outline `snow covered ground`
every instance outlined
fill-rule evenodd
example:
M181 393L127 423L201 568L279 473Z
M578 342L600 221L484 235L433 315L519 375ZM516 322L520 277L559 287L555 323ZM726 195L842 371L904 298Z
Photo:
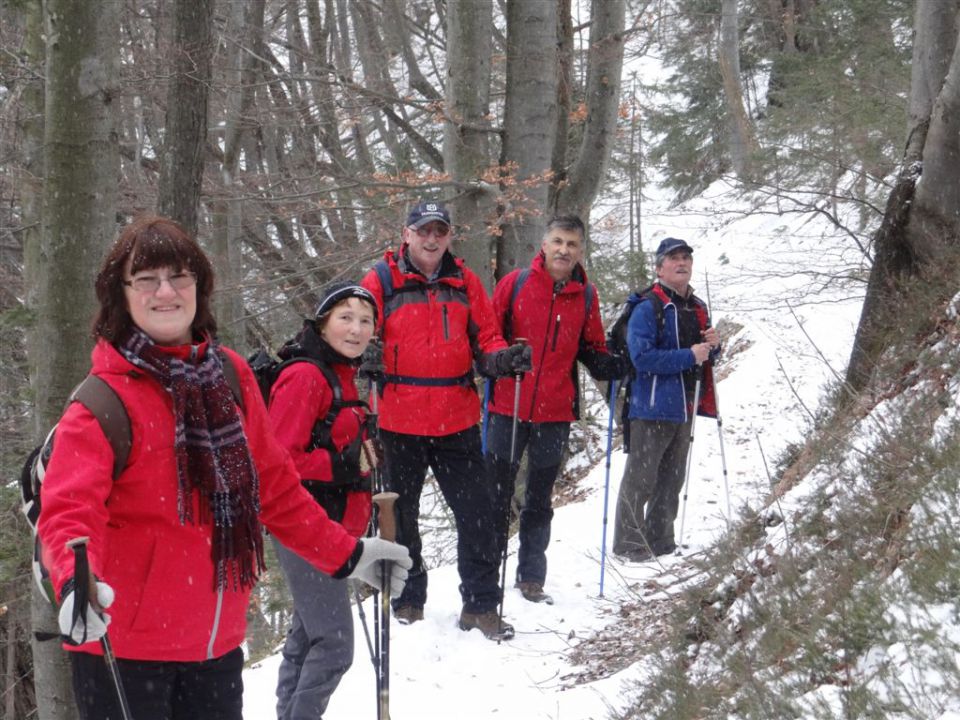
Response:
M702 419L697 423L683 541L685 555L661 558L661 563L628 564L608 553L603 597L599 597L606 469L602 460L580 484L588 490L583 501L559 507L554 518L547 585L556 602L553 606L529 604L511 586L505 601L505 617L517 628L516 638L500 645L456 628L460 605L455 564L432 569L425 621L408 627L391 623L390 716L425 719L519 718L561 720L600 720L624 705L624 690L643 681L645 670L638 664L600 681L575 686L569 676L577 671L568 654L579 642L603 628L616 625L621 603L642 599L645 603L681 589L687 558L710 543L726 529L727 503L716 422ZM755 505L765 496L768 483L760 449L770 465L787 445L803 439L809 419L834 372L842 372L859 315L860 299L848 286L828 281L832 274L857 263L857 245L822 218L777 215L769 205L761 212L753 211L720 183L700 198L677 209L654 211L658 203L645 204L644 247L649 252L667 234L685 238L695 249L694 287L704 297L704 271L708 272L714 324L727 320L743 327L726 341L727 354L720 367L719 393L731 506ZM355 662L328 707L327 720L376 717L375 678L362 628L357 618ZM279 654L244 671L246 719L274 718L274 694ZM625 456L614 451L609 478L610 545L614 505ZM639 584L656 579L662 590L638 594ZM368 625L377 610L369 599L365 608ZM515 570L515 538L507 576Z

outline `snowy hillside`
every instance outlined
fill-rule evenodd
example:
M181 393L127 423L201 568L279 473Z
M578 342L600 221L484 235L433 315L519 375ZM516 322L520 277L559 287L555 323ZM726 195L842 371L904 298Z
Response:
M604 598L599 593L605 467L602 461L583 480L584 500L559 507L554 518L547 585L557 604L550 606L529 604L512 588L508 590L504 613L517 629L517 638L499 645L456 628L460 605L454 564L432 569L425 621L412 626L391 625L391 713L393 718L533 718L576 720L607 718L611 710L622 709L630 690L643 683L649 669L638 662L611 676L591 682L589 668L578 664L574 651L581 642L604 629L617 634L621 606L642 602L656 609L698 574L688 561L726 530L727 504L716 422L701 419L697 424L685 527L683 556L635 565L607 555ZM858 250L825 221L795 221L773 214L754 213L727 188L719 184L693 203L644 217L644 246L648 252L666 235L682 236L695 247L694 286L704 296L704 271L708 272L714 323L741 326L725 340L727 351L718 373L731 506L756 505L767 495L768 483L760 449L770 464L790 444L802 440L825 385L844 366L860 307L848 288L824 284L819 279L848 259L853 264ZM377 715L374 676L361 624L357 619L355 663L331 701L327 718L372 718ZM272 718L278 655L244 672L246 719ZM615 450L610 475L611 533L613 508L625 456ZM365 610L369 625L376 610L368 599ZM516 557L511 556L508 575L512 577Z

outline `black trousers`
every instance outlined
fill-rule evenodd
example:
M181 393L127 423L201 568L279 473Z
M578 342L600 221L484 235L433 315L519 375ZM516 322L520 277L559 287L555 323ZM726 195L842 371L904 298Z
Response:
M548 422L542 423L518 422L515 463L510 464L510 453L512 441L512 417L490 412L486 464L496 496L495 507L498 543L502 554L508 531L510 505L514 492L515 481L522 455L527 451L528 465L523 504L520 513L518 562L516 576L517 581L545 582L547 570L546 551L550 540L552 516L552 493L560 468L571 425L566 422Z
M190 662L144 661L117 659L120 675L134 720L242 720L243 685L242 680L243 652L238 648L221 657L206 661ZM81 652L72 652L73 686L81 720L123 720L115 688L103 657Z
M400 494L396 504L397 520L397 541L409 549L413 565L401 596L392 602L395 608L407 605L423 608L427 595L427 573L422 556L422 541L419 530L420 497L428 468L432 469L440 489L454 517L457 530L458 569L461 581L460 591L465 611L475 613L495 610L499 601L499 560L493 515L493 498L484 467L478 427L472 427L461 432L439 437L402 434L381 430L385 459L387 489Z

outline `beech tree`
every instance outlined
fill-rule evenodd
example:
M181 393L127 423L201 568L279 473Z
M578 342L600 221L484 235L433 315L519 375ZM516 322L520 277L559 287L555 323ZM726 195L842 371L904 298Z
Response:
M45 0L43 7L45 45L44 170L40 222L39 247L26 251L28 284L36 288L34 297L36 322L30 334L29 352L35 405L35 438L56 422L71 389L81 380L88 368L91 343L88 322L93 310L93 280L102 255L116 232L116 194L119 159L113 105L117 93L119 10L117 3L79 3L68 0ZM67 659L56 642L33 641L34 675L39 717L52 720L76 717ZM34 589L33 629L57 634L56 618L50 603Z
M942 268L955 267L960 246L960 41L960 0L918 0L915 7L912 75L906 145L896 183L889 196L882 222L874 237L874 259L846 377L848 385L857 392L867 386L878 358L899 326L897 315L902 304L908 302L910 288L915 283L927 283L934 287L942 284ZM954 287L943 287L943 296L948 297L956 291Z

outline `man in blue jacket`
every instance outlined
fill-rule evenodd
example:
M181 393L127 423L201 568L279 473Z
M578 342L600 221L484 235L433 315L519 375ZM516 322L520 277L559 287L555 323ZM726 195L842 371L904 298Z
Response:
M693 250L683 239L665 238L656 251L656 283L647 291L631 298L634 308L627 325L627 347L635 370L629 399L630 449L617 503L613 551L633 561L642 561L676 550L673 528L685 475L695 390L699 377L700 388L696 411L707 416L716 416L712 363L719 353L719 340L715 329L711 327L705 303L694 295L689 283L692 274Z

